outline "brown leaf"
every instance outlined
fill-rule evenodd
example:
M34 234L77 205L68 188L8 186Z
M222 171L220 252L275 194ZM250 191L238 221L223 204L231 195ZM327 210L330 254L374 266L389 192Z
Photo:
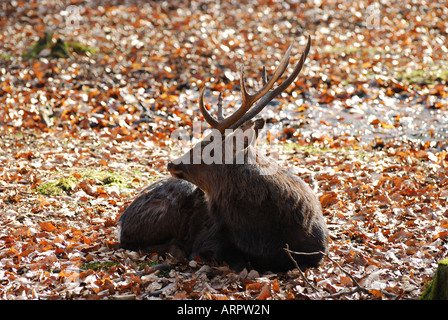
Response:
M49 222L42 222L38 224L40 225L38 226L40 226L42 230L49 232L51 232L55 230L57 228L54 225Z
M33 64L33 71L35 75L39 80L43 78L45 73L42 71L42 67L40 62L38 61Z
M280 285L277 279L274 279L272 282L272 290L275 292L279 292L280 288Z
M369 289L369 293L373 295L376 298L381 298L383 297L383 293L379 290L375 289L371 289L370 291Z
M345 285L346 286L352 286L353 284L353 282L349 277L341 275L339 278L341 284Z
M388 238L388 242L394 242L399 241L406 240L412 237L412 233L411 233L407 231L403 230L394 234L390 237Z
M329 192L321 196L319 200L320 200L322 207L327 207L332 205L338 202L337 193L333 192Z
M259 294L256 299L259 300L265 300L271 296L270 287L268 284L263 284L263 286L262 286Z
M257 282L253 282L255 283L250 283L246 285L246 291L259 291L261 287L261 283Z

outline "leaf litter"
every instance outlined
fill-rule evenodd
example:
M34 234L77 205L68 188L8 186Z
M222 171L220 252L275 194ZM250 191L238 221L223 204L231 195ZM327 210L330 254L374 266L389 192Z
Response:
M437 261L447 256L448 241L447 114L447 78L446 49L447 8L439 3L416 4L409 1L394 1L373 8L367 0L355 3L262 1L224 2L190 1L190 6L173 1L94 1L15 1L1 4L0 55L0 299L231 299L417 299L437 268ZM118 217L145 185L167 175L165 168L172 151L171 131L182 127L190 133L193 121L200 120L197 106L198 90L207 83L212 101L223 91L231 109L239 103L238 71L243 64L248 73L248 85L255 89L261 66L277 62L292 39L298 51L304 43L304 34L310 34L314 42L305 68L293 85L263 112L270 131L278 131L278 159L284 168L303 178L315 190L321 202L331 235L329 255L321 266L304 271L305 280L297 268L281 275L247 270L237 274L226 266L207 265L198 260L186 261L118 248ZM94 50L57 59L43 53L31 60L22 56L49 30L58 39L79 43Z

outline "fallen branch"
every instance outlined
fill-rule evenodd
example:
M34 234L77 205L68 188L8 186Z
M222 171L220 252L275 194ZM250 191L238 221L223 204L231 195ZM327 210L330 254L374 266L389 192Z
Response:
M310 283L303 272L300 268L296 261L295 260L291 255L291 253L296 253L296 252L289 250L289 246L288 243L284 249L291 259L295 265L295 266L298 270L304 280L311 288L317 292L319 292L319 290Z
M356 292L362 292L370 295L372 294L369 289L363 287L359 283L351 274L351 273L346 270L337 262L333 259L326 253L321 251L313 252L299 252L293 251L289 249L288 243L284 249L295 265L298 269L301 275L305 281L311 288L317 292L320 291L310 283L306 278L304 274L291 254L304 255L312 255L321 254L327 258L333 263L352 280L356 287L355 289L348 291L342 291L323 297L326 298L331 298L338 297L345 294L352 294ZM397 297L395 295L383 290L379 290L383 294L388 297Z

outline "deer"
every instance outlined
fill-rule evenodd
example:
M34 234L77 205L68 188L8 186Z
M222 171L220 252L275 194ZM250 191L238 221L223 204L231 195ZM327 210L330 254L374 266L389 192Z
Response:
M212 129L212 134L205 137L184 154L168 163L167 170L171 176L160 180L144 189L124 212L120 219L120 243L123 248L135 250L139 249L164 254L169 253L176 257L190 259L198 257L204 260L224 263L236 271L251 268L261 271L281 272L293 269L297 264L302 269L319 266L328 248L328 231L319 201L310 187L299 177L284 169L272 159L257 150L256 143L259 133L266 126L263 118L254 119L267 105L293 82L301 71L311 46L311 37L308 36L307 44L297 64L290 75L277 86L273 88L288 67L293 43L291 43L272 76L268 79L265 66L262 70L262 88L252 94L247 91L244 68L241 68L240 84L242 97L241 106L229 116L223 117L222 96L220 92L216 118L209 113L204 103L205 86L199 93L199 111ZM285 247L303 253L295 262L285 252Z

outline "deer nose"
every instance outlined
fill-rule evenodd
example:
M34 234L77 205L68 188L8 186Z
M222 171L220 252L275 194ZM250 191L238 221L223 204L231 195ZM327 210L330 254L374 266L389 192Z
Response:
M183 173L181 169L178 167L181 165L178 165L172 162L169 162L167 166L167 169L168 171L174 178L183 179Z
M167 170L171 173L177 173L181 171L181 166L178 164L172 163L174 162L169 162L167 165Z

